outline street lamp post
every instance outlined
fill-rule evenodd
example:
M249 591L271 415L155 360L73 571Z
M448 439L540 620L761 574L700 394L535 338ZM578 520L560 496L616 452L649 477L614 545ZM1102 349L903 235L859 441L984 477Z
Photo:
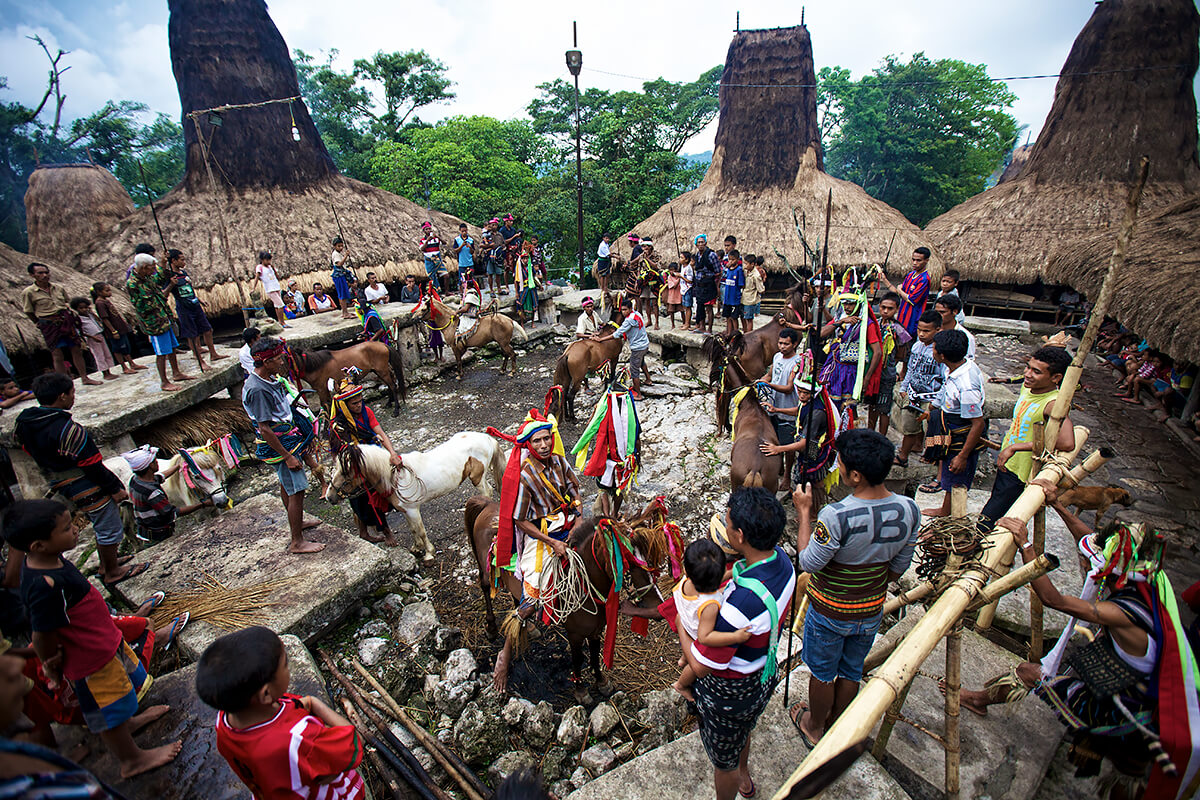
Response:
M581 128L579 102L579 76L582 66L582 52L578 49L577 28L577 23L573 23L573 35L574 49L568 50L565 55L567 67L574 78L576 161L577 207L577 253L579 272L579 279L582 283L584 277L583 203L583 191L581 157Z

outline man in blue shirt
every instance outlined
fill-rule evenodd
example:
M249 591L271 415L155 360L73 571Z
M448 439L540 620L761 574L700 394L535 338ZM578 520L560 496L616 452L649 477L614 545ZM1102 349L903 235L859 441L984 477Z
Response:
M634 299L625 295L620 302L620 307L624 320L615 331L598 334L593 337L596 341L603 341L614 338L625 338L630 346L630 373L632 384L631 396L638 401L644 399L640 391L639 371L644 371L646 376L645 383L651 384L650 375L645 363L645 356L649 348L649 339L646 332L644 319L633 307Z
M459 233L454 242L454 251L457 256L459 269L459 280L469 286L472 278L474 263L473 257L474 239L469 236L467 223L460 223L459 228Z

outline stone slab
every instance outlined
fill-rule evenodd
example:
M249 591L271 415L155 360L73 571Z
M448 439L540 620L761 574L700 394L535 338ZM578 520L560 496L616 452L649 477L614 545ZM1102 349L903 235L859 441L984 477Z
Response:
M1012 319L978 316L966 316L964 325L973 333L985 333L1015 336L1031 334L1029 320Z
M309 643L329 629L396 571L387 549L366 542L348 531L324 524L311 531L311 539L327 543L324 551L306 556L286 553L289 538L286 516L278 494L266 493L252 497L206 525L179 532L166 541L144 550L138 557L150 565L144 573L117 586L124 596L135 601L161 589L169 595L194 588L194 581L206 573L229 587L249 586L284 577L290 582L275 589L255 621L281 634L292 634ZM192 622L179 637L178 645L186 662L194 659L223 631L201 620Z
M567 796L568 800L661 800L711 800L714 794L711 781L712 769L696 731L617 767ZM790 721L783 704L782 683L768 704L754 731L750 762L751 773L758 788L758 797L769 798L783 785L808 752ZM868 753L861 756L848 771L822 794L828 798L852 798L856 800L906 800L910 796ZM793 697L802 699L807 683L807 674L801 679L797 670L792 677Z
M992 706L987 717L979 717L963 708L960 718L961 763L960 763L961 797L989 797L995 800L1022 800L1033 796L1052 760L1065 730L1045 704L1033 696L1013 705ZM936 742L909 725L898 723L894 728L883 763L913 797L941 797L944 784L944 751ZM1021 659L971 631L964 631L962 642L962 685L977 690L990 678L1006 673ZM920 674L914 679L902 715L939 734L944 728L944 700L935 681ZM943 639L921 668L928 675L944 676L945 652Z
M214 727L217 712L206 705L196 696L194 686L196 668L194 664L156 679L141 707L167 703L172 709L164 718L148 726L136 736L141 745L150 746L180 739L183 745L180 755L167 766L129 780L120 780L118 763L96 737L88 736L81 727L67 730L59 737L67 752L75 742L87 737L91 753L82 761L84 766L129 798L155 798L159 800L190 800L195 797L210 800L242 800L249 797L249 790L236 776L216 749ZM283 640L288 657L291 674L290 692L301 696L312 695L330 703L324 684L313 657L296 636L284 635Z

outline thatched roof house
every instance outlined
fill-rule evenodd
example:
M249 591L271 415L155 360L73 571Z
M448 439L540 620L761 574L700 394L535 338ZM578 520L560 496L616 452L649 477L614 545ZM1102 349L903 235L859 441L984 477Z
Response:
M135 211L135 206L127 191L108 170L91 163L41 165L30 175L24 200L25 204L30 255L40 259L65 260L99 236L111 234L117 224Z
M261 0L170 0L169 43L184 116L187 167L183 182L155 204L167 246L184 250L199 295L215 313L237 311L259 287L253 275L259 250L270 250L281 276L296 277L306 292L314 280L328 282L332 238L341 232L358 267L369 266L386 279L424 270L417 246L422 221L431 220L446 240L456 232L459 220L439 212L430 213L409 200L338 174L302 100L262 104L299 96L298 82L288 49ZM113 234L94 240L70 262L83 272L112 280L122 279L137 242L158 242L150 208L144 208L122 221ZM253 106L190 116L192 112L241 103ZM292 140L294 124L300 141Z
M736 235L740 252L765 255L767 269L782 270L785 265L773 254L776 248L797 268L806 261L793 221L794 207L803 217L810 245L822 237L828 191L833 190L829 259L835 267L882 262L894 232L896 236L889 272L904 272L913 248L929 244L925 235L898 211L867 194L861 187L825 174L816 110L815 74L810 34L804 25L796 27L738 32L730 43L720 88L720 116L712 162L699 187L679 197L633 228L638 234L654 238L663 257L674 257L677 229L680 249L691 249L692 236L704 232L716 248L727 233ZM931 267L939 274L942 262L935 252Z
M1194 287L1200 279L1200 195L1194 195L1147 216L1139 216L1136 232L1128 248L1126 263L1118 270L1110 313L1126 326L1146 338L1151 346L1193 363L1200 363L1200 294L1190 290L1178 291L1174 287ZM1101 234L1054 250L1047 268L1051 279L1071 286L1093 297L1097 296L1107 270L1114 244L1114 236Z
M28 272L28 265L34 262L43 263L51 269L51 281L65 289L69 297L88 296L93 279L50 259L33 257L19 252L0 242L0 312L0 338L9 352L28 353L46 349L44 340L37 326L24 315L21 295L24 289L33 282ZM113 300L119 310L131 321L136 319L132 306L124 294L114 290Z
M1045 274L1048 256L1058 244L1084 241L1090 236L1115 228L1123 215L1128 187L1142 155L1150 155L1151 169L1141 206L1146 212L1162 208L1200 190L1200 163L1197 156L1197 112L1193 83L1200 55L1200 17L1193 0L1104 0L1079 34L1063 67L1052 106L1041 133L1019 175L972 198L931 221L926 228L949 265L962 271L965 278L990 282L1032 282Z

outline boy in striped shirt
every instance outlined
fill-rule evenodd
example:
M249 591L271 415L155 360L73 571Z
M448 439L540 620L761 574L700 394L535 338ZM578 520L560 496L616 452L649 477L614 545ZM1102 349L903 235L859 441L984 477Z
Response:
M291 679L287 656L280 638L266 627L254 626L218 638L203 653L197 667L196 692L205 703L219 710L216 721L217 749L240 779L247 785L256 800L279 800L319 797L329 800L358 800L365 797L364 781L356 770L364 755L362 740L350 722L314 696L299 697L286 693Z
M804 620L802 659L810 667L809 703L797 703L788 711L806 743L811 747L857 695L865 660L880 625L887 583L897 580L912 560L920 525L921 514L913 499L892 493L883 484L894 459L894 445L877 431L860 429L845 431L837 439L839 479L853 489L852 495L821 510L813 528L811 488L799 487L792 497L799 519L798 558L801 570L812 574L807 593L811 603Z

